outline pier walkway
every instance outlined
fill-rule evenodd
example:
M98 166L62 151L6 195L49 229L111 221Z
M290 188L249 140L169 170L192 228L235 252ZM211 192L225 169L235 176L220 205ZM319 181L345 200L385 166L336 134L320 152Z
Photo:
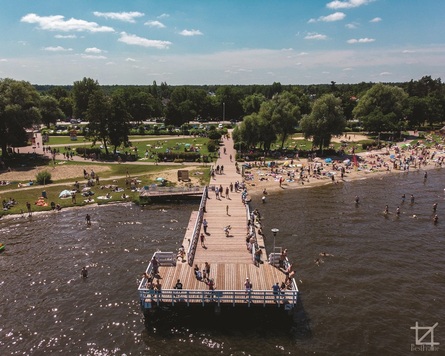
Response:
M180 302L205 304L209 302L237 304L282 305L292 308L297 302L298 289L293 278L290 287L278 293L273 293L272 286L285 281L286 275L278 266L279 253L268 255L263 235L257 233L260 226L258 219L253 219L250 204L245 204L242 200L242 190L235 191L235 182L242 182L241 165L237 171L235 164L235 152L232 138L223 138L220 150L220 156L214 165L215 175L211 179L208 191L204 191L199 210L192 213L183 241L186 253L183 259L177 257L177 252L155 252L159 265L159 274L153 273L153 262L148 265L147 274L153 276L155 281L158 276L163 289L161 293L144 278L140 283L139 290L142 308L148 308L165 303L174 304ZM202 272L206 262L210 264L209 278L214 282L214 290L209 290L208 284L197 279L194 272L195 264ZM257 242L251 252L247 247L246 238L249 232L255 235ZM245 286L246 277L252 284L252 291L246 293ZM255 264L255 253L261 249L260 262ZM215 190L222 186L223 193L217 198ZM182 290L174 289L178 279L182 285ZM232 226L227 237L224 228L228 225ZM206 234L202 223L205 218L208 226ZM199 237L203 233L205 237L203 246ZM223 167L221 174L216 171L216 166ZM254 222L248 225L249 220Z

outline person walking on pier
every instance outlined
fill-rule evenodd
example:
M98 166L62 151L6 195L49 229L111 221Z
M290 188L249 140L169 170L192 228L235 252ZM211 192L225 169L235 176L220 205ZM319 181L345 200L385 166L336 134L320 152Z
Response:
M278 303L279 300L280 286L278 282L272 287L275 303Z
M183 286L180 280L181 279L178 279L176 284L175 285L174 289L183 289Z
M205 237L204 233L201 233L200 237L201 245L203 248L206 248L205 243Z
M248 297L250 302L250 298L252 289L252 284L249 279L250 278L246 278L246 280L244 284L245 288L245 300L246 302Z
M208 223L206 219L204 219L202 225L203 225L204 233L207 234Z

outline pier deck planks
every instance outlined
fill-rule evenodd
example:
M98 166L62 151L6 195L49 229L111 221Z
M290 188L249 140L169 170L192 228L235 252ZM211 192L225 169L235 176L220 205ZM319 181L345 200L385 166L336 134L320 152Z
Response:
M235 153L232 139L224 139L220 157L214 165L224 165L223 174L216 174L210 185L223 186L223 193L221 198L217 199L214 191L209 189L206 211L204 217L208 223L208 229L205 241L205 249L199 242L193 263L198 265L201 271L204 269L204 262L209 262L211 267L210 278L214 278L216 290L244 290L244 283L247 276L250 280L254 290L271 290L273 285L277 282L282 283L285 279L284 273L267 262L267 255L263 238L257 234L258 244L263 249L262 262L258 267L253 264L252 257L246 248L247 220L246 209L241 200L241 192L230 191L228 198L225 193L227 187L237 181L242 181L241 175L236 172L234 157ZM193 268L186 263L178 260L176 266L160 266L161 285L165 289L172 289L179 278L185 289L204 290L208 289L206 283L196 280ZM198 212L193 211L184 237L183 244L187 250ZM226 225L231 225L230 236L226 237L224 230ZM230 154L234 158L230 162ZM226 154L222 153L225 146Z

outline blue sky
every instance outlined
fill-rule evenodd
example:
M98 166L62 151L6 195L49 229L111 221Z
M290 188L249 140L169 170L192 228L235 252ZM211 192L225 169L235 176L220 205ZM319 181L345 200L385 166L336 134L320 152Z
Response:
M164 82L171 85L190 84L271 84L276 81L285 84L299 84L377 82L392 82L416 80L425 75L445 79L445 1L439 0L223 0L121 0L0 0L0 78L12 78L38 84L65 85L89 76L104 85L121 84L141 85Z

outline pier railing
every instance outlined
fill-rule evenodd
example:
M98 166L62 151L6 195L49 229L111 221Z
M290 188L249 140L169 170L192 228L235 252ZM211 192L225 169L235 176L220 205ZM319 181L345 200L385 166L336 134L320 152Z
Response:
M203 306L210 303L225 304L231 304L235 306L238 304L245 304L249 306L258 305L266 306L275 304L277 307L284 306L285 309L291 309L296 305L298 296L298 290L288 290L276 293L270 290L262 290L247 292L243 290L185 290L181 289L165 290L160 291L145 289L139 289L141 305L146 309L151 309L154 305L169 304L173 306L178 303L186 304L187 306L199 304Z
M196 252L196 249L198 244L200 228L202 223L206 205L208 192L208 187L206 186L203 191L198 213L197 219L196 219L192 235L191 241L188 247L187 256L187 261L190 266L193 266L194 257Z
M156 258L159 264L159 266L172 266L176 265L177 260L177 256L172 252L164 252L158 251L153 254L153 255L152 259L150 259L150 262L146 270L146 274L149 276L153 277L154 276L154 272L153 265L151 261L154 258ZM143 277L139 285L139 290L144 289L146 284L147 284L147 278Z

